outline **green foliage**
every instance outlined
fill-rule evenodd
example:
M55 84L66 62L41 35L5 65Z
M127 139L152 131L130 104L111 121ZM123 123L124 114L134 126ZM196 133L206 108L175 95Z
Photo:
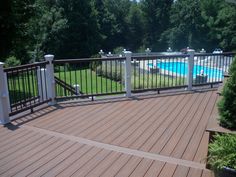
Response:
M236 146L236 135L226 134L221 134L223 135L217 134L214 136L214 140L213 142L209 144L209 154L208 161L210 165L211 165L213 169L218 170L222 169L224 167L228 167L234 169L236 169L236 150L235 152Z
M231 66L229 74L230 74L230 76L223 88L222 97L220 101L218 102L218 106L220 117L220 124L225 127L235 129L236 127L236 86L236 58L234 58L234 60Z
M21 64L20 60L16 59L16 57L15 56L12 56L8 57L5 61L5 67L12 67L17 66Z
M122 54L124 50L124 47L116 47L113 51L114 54Z
M221 0L180 0L176 1L172 0L140 0L140 2L128 0L17 0L5 1L1 4L0 11L0 61L9 56L16 56L23 64L28 62L39 61L47 53L52 53L58 58L72 58L89 57L95 54L101 49L108 51L112 51L117 47L122 46L128 50L135 52L144 46L152 49L152 51L161 51L166 50L169 46L176 50L184 48L188 46L197 49L205 48L208 52L216 48L220 47L225 51L235 50L236 42L236 6Z
M166 48L165 41L160 41L161 34L168 29L170 21L170 12L173 1L173 0L145 0L140 2L142 2L142 10L144 14L145 28L145 39L144 43L145 45L150 47L155 51L161 51Z

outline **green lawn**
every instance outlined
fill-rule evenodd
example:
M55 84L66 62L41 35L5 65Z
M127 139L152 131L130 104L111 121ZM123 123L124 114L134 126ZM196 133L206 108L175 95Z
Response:
M81 91L85 94L95 94L106 93L119 92L124 90L123 86L120 82L116 82L104 77L98 76L95 72L90 70L91 69L82 69L80 70L69 71L63 72L57 72L56 71L55 76L59 78L68 84L72 86L76 84L80 85L80 87ZM57 92L58 96L64 96L65 94L65 90L61 87L57 87ZM71 95L68 93L67 93L67 94Z

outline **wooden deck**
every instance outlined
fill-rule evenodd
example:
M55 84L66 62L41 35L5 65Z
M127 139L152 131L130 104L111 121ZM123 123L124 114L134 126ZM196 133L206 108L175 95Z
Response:
M5 127L0 126L0 176L30 176L34 177L39 176L62 176L66 177L73 176L118 176L125 177L132 176L137 177L141 176L176 177L213 177L212 172L205 167L209 134L206 130L209 118L217 113L215 107L218 96L215 89L209 91L168 95L148 96L112 101L96 101L92 103L62 103L54 107L50 107L41 110L12 122L12 124Z

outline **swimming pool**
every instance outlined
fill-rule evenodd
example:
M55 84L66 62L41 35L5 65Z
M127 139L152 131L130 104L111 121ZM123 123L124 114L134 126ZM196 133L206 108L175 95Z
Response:
M188 63L182 62L159 62L158 64L157 62L157 67L165 71L170 72L177 75L182 76L186 76L188 71ZM194 64L193 73L193 78L196 78L197 75L201 74L201 71L203 71L204 75L207 75L208 77L208 79L218 80L222 80L223 76L223 70L221 70L217 68L215 68ZM153 64L149 64L149 67L152 67Z

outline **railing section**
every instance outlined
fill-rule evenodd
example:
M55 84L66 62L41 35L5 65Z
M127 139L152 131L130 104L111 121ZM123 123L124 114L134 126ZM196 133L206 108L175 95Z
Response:
M125 93L124 84L124 64L125 58L121 57L114 58L99 58L77 59L53 60L54 66L54 73L56 84L56 98L75 97L92 97L96 96L118 94Z
M227 73L235 55L235 53L223 53L215 54L209 53L211 54L195 54L194 57L193 77L193 85L203 85L222 82L224 78L224 74Z
M47 102L50 100L48 96L47 88L47 84L46 65L49 62L41 62L39 63L24 65L16 67L4 69L5 74L6 72L8 90L9 94L10 106L10 115L13 115L26 110L31 109L31 110L35 107Z
M152 56L148 55L146 56L142 56L132 57L132 63L131 61L132 69L132 91L135 92L139 92L149 90L157 90L157 91L168 88L175 88L186 87L187 85L186 79L187 77L187 72L186 68L188 67L188 61L189 55L174 55L168 56L164 55L160 55Z

